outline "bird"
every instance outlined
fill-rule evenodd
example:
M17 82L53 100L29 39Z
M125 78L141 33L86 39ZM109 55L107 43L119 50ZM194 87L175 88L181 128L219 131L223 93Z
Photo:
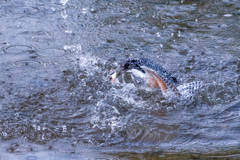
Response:
M109 75L109 80L114 84L116 80L119 76L129 72L133 80L134 85L138 88L140 87L157 88L159 87L163 93L165 93L170 90L174 92L173 93L179 97L188 99L192 98L197 91L201 88L202 84L200 81L197 81L184 84L180 85L176 77L172 76L172 74L165 69L160 65L147 58L141 58L137 59L129 59L122 64L118 66L115 70L111 71Z

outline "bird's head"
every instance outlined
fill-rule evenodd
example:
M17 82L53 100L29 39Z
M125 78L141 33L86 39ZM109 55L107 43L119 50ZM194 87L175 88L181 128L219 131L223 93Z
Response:
M109 78L112 82L113 83L114 83L116 78L121 75L125 73L125 72L129 72L133 70L134 69L135 69L143 73L144 75L145 73L145 72L143 68L141 68L142 64L140 60L132 59L130 59L125 62L126 63L120 64L120 66L118 68L110 73L110 78Z

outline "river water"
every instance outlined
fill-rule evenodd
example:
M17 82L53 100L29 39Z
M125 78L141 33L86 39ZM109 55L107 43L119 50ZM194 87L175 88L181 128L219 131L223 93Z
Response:
M0 159L111 159L178 159L206 158L210 159L223 158L240 158L240 43L240 2L236 0L218 0L214 1L196 0L140 0L23 0L1 0L0 5L0 141ZM180 83L200 81L204 84L199 93L189 101L163 97L159 89L148 91L135 88L127 76L120 78L119 83L113 85L108 81L107 76L110 70L116 68L117 64L129 58L148 57L168 70L179 79Z

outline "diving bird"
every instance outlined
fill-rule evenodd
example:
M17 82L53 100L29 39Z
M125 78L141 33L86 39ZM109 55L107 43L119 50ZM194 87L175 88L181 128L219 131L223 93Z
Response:
M121 65L115 70L111 72L109 76L109 80L113 83L115 83L116 78L125 73L128 72L131 74L134 84L137 87L146 87L155 88L159 87L163 93L166 93L166 91L171 90L179 97L187 98L188 99L192 97L201 87L202 83L198 81L180 85L176 78L172 76L170 72L169 72L161 66L155 63L151 60L147 58L142 58L138 59L130 59Z

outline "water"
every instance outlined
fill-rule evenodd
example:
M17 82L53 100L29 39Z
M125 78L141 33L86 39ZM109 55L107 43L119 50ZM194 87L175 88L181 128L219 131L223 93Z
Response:
M240 63L239 44L240 4L238 0L196 1L185 0L179 1L156 0L152 1L120 1L116 0L108 1L46 0L30 1L5 0L0 2L0 58L0 134L1 140L0 159L94 159L103 158L108 159L119 158L136 159L163 158L176 159L180 157L184 159L199 158L239 158L240 138L240 98L239 94L240 76ZM108 72L127 58L147 57L160 64L178 78L181 83L200 81L205 84L199 93L191 101L184 101L164 98L159 90L148 91L136 89L127 76L120 78L120 82L113 86L107 79ZM189 153L205 153L202 155Z

